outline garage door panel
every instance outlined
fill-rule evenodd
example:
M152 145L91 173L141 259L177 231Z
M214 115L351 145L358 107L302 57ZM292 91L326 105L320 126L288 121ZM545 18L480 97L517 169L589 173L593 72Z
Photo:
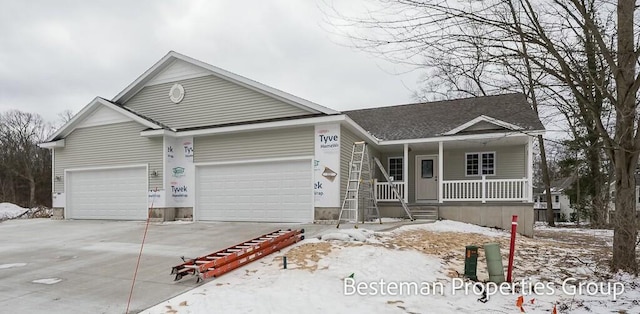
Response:
M258 163L198 167L196 179L197 190L196 195L196 217L200 220L298 222L308 222L313 220L312 177L311 160L298 160L282 162Z
M147 213L147 198L146 194L147 186L146 167L135 167L133 168L125 168L81 171L69 171L67 175L67 214L69 218L78 219L104 219L127 220L145 220Z

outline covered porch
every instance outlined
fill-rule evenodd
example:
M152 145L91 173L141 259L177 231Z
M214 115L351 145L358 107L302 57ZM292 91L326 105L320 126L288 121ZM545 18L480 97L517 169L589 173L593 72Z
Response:
M533 202L532 180L533 174L533 137L522 133L507 134L477 134L465 136L442 137L437 139L394 141L376 146L374 152L393 181L389 183L377 168L375 174L375 190L377 202L392 202L397 201L390 184L395 186L406 203L435 204L469 202L485 203L498 202L518 202L529 203Z

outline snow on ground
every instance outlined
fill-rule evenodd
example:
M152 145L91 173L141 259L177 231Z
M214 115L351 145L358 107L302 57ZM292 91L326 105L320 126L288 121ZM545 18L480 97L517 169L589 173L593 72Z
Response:
M434 223L408 225L398 229L399 232L403 232L409 230L421 230L437 232L446 232L469 233L474 233L484 235L491 237L509 235L509 233L500 229L488 228L466 223L448 220L442 220Z
M330 230L323 233L318 238L325 241L335 240L344 241L373 242L379 242L373 238L374 232L370 230L366 229L337 229L333 230Z
M62 281L62 279L58 278L45 278L43 279L33 280L32 283L34 283L50 285L58 283Z
M28 265L25 263L13 263L9 264L0 264L0 269L5 269L18 267L22 267Z
M590 243L591 236L585 231L574 234L571 229L547 232L542 239L517 237L514 273L514 285L490 297L486 303L478 302L481 297L481 288L463 280L460 275L464 270L464 246L470 244L481 246L489 242L500 243L503 256L503 265L507 266L509 233L502 231L449 221L440 221L431 224L407 225L390 232L375 232L360 228L331 230L274 254L199 286L192 290L148 309L143 313L211 313L215 312L242 313L491 313L520 313L520 308L515 306L519 296L523 297L522 309L529 313L550 313L555 305L559 313L636 313L640 303L640 279L626 274L608 274L601 265L608 255L604 242ZM481 248L478 263L478 279L487 280L485 259ZM575 285L563 283L567 278L576 278ZM288 269L283 269L282 256L287 256ZM185 277L182 282L190 280L195 285L195 278ZM356 285L362 286L361 294L356 292ZM613 300L612 291L621 293ZM489 284L483 287L498 288Z
M17 205L10 203L0 203L0 220L11 219L15 218L28 211L30 209L23 208Z

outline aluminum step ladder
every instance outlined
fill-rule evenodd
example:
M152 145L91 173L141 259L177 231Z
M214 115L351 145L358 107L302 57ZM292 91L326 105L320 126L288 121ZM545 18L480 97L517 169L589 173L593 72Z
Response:
M351 159L349 165L349 172L346 190L338 220L337 228L339 228L341 222L344 221L352 222L357 224L360 219L363 223L368 220L373 220L377 219L382 223L379 212L375 195L375 189L372 170L374 170L366 142L353 142ZM361 206L363 211L361 216Z
M397 187L384 168L382 164L378 158L374 156L374 161L381 171L382 174L389 184L391 188L392 192L397 198L401 204L405 212L411 221L415 220L414 219L407 204L402 196L399 192L397 188Z
M197 282L210 278L218 277L237 268L280 250L304 239L304 229L296 230L284 230L280 229L275 231L210 254L192 259L185 259L183 256L183 263L173 267L171 273L175 277L174 281L181 280L184 276L189 274L197 276Z

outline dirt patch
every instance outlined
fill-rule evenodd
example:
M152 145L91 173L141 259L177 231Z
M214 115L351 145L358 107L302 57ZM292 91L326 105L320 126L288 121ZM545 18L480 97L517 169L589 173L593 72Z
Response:
M318 242L316 243L306 243L295 247L288 251L285 255L287 258L288 267L294 269L304 269L313 272L318 269L318 262L332 251L332 244L329 242ZM281 268L283 266L282 257L278 257L273 261L278 261Z
M563 273L564 277L572 277L580 279L586 279L594 276L599 278L606 274L606 261L610 254L605 241L595 241L592 236L583 234L573 234L569 235L557 235L552 238L533 239L520 236L516 238L516 251L514 257L514 278L526 278L535 276L547 280L558 278L557 273ZM465 245L474 245L479 247L478 265L477 274L480 280L488 279L483 246L488 243L499 243L504 267L508 265L510 239L508 235L493 237L475 233L435 232L423 230L413 230L397 233L383 240L384 246L389 248L417 250L429 255L437 256L443 260L443 264L449 277L460 277L464 272Z

